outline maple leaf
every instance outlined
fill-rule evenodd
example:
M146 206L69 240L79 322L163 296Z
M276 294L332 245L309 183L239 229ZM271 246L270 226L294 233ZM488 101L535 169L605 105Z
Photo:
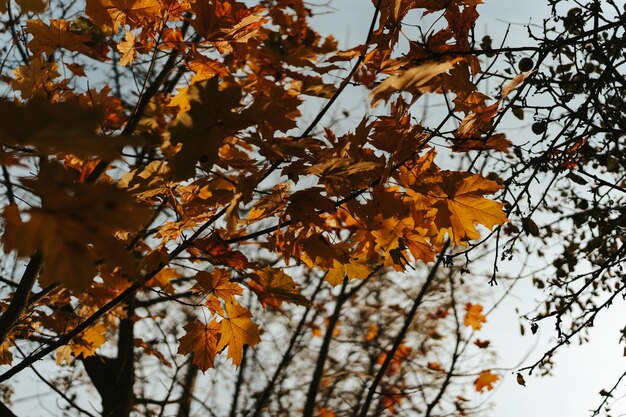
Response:
M314 225L323 226L324 222L318 213L333 210L335 206L333 201L327 197L322 195L323 189L318 187L298 191L294 193L289 197L290 203L285 210L285 214L289 216L294 223L300 223L303 225Z
M509 220L503 212L501 203L485 198L484 194L493 194L501 188L496 182L484 179L480 175L461 172L442 171L442 181L433 187L428 186L429 190L425 190L437 211L434 219L435 223L440 229L440 236L447 232L453 244L460 244L473 239L478 239L480 235L476 228L476 224L481 224L490 230L495 225L503 224Z
M69 69L75 76L80 77L86 77L87 75L84 70L84 69L81 65L74 63L66 63L65 65L67 69Z
M11 345L11 341L9 339L5 339L0 346L0 365L11 365L13 358L13 356L9 349L10 349Z
M423 86L435 77L450 70L458 62L463 59L456 58L451 60L439 63L434 62L430 63L426 63L419 66L404 71L399 75L389 77L382 82L371 92L372 100L372 107L376 106L380 100L388 100L393 93L411 88L415 89Z
M40 20L28 20L26 27L26 31L33 35L33 39L29 41L27 45L35 54L44 53L48 56L51 56L55 49L60 48L87 54L90 52L90 48L85 43L91 40L89 36L73 33L70 29L71 22L60 19L51 19L48 26Z
M23 105L10 101L0 99L0 113L4 116L0 120L0 139L3 143L34 147L39 154L46 155L58 153L70 153L80 157L87 157L98 156L112 159L119 156L126 139L111 137L102 137L96 134L100 119L100 112L96 109L83 106L75 102L55 103L48 103L37 97ZM32 114L37 114L37 118L33 121Z
M226 265L241 270L245 269L248 263L248 260L242 252L230 250L227 244L225 244L219 235L215 234L206 239L198 239L194 242L197 249L192 248L189 250L193 252L200 250L202 254L208 257L213 264Z
M499 380L499 376L492 373L488 370L486 370L481 372L477 378L474 383L477 392L482 392L486 389L490 392L494 387L494 383Z
M296 284L292 278L280 269L266 267L250 275L251 281L247 284L257 295L260 301L264 306L268 306L276 310L278 310L283 302L287 302L298 305L309 305L310 303L307 298L301 295Z
M473 330L481 330L482 324L486 322L486 317L482 313L483 309L483 305L477 304L467 303L465 307L466 312L464 320L464 324L467 326L472 327Z
M41 95L54 89L54 84L53 80L61 75L58 71L58 65L54 62L48 62L40 56L33 56L28 64L19 66L12 71L16 78L10 81L11 88L20 92L23 99L29 99L36 95Z
M243 294L243 290L240 284L236 283L230 281L231 276L229 272L222 269L216 268L211 273L204 271L200 271L196 274L195 279L197 283L192 289L197 292L208 295L206 303L210 310L214 312L222 313L222 309L218 298L228 302L234 302L234 296Z
M28 12L36 13L38 14L44 12L47 7L47 0L16 0L17 5L20 7L21 11L25 13ZM9 0L0 0L0 12L4 13L7 11L7 7L9 3Z
M325 276L325 280L330 284L334 286L342 284L345 276L349 279L365 279L372 273L372 269L367 265L357 259L352 259L347 263L341 262L336 259L333 259L333 268L329 269Z
M70 173L58 162L51 162L41 167L39 177L35 180L24 181L42 201L42 207L32 207L24 211L29 215L28 221L23 222L16 205L7 205L4 210L5 230L2 240L5 252L16 250L19 256L29 256L36 251L43 252L43 272L40 279L43 286L59 282L72 289L81 290L88 288L96 274L96 261L101 264L106 260L120 267L130 275L136 273L134 258L115 237L115 233L121 230L135 230L143 225L150 215L150 211L134 202L126 192L110 184L103 183L91 184L74 183Z
M117 49L121 54L120 61L120 65L125 66L130 64L134 61L135 55L135 51L134 47L135 41L135 36L131 31L127 31L125 35L125 39L117 44Z
M99 26L103 28L110 28L113 32L117 33L120 26L127 24L134 28L143 25L148 25L154 22L160 18L162 7L160 1L156 0L86 0L86 14Z
M243 353L243 345L255 346L260 340L258 325L250 320L252 316L249 310L239 304L226 302L225 307L227 317L224 317L219 323L221 336L216 350L220 352L228 346L228 358L230 358L235 366L239 366L241 362Z
M72 348L72 352L75 357L81 357L86 358L95 355L95 351L106 342L106 326L102 323L97 323L84 331L78 337L73 340Z
M179 340L178 353L184 355L193 354L192 362L203 372L210 368L214 368L214 358L217 351L217 340L219 336L219 325L214 319L207 326L197 320L195 322L187 323L184 327L186 333Z
M191 86L187 94L190 105L188 112L180 112L168 129L171 143L181 146L177 153L170 158L170 165L174 170L177 178L182 180L194 176L196 163L200 162L208 169L218 160L218 151L226 138L236 133L245 126L245 115L234 110L240 107L241 94L241 88L234 86L229 86L221 90L219 86L219 80L215 77L209 80L197 83Z
M146 283L147 286L153 285L157 285L165 292L171 294L175 291L170 281L174 279L180 278L181 275L174 269L165 267L158 272L155 276Z

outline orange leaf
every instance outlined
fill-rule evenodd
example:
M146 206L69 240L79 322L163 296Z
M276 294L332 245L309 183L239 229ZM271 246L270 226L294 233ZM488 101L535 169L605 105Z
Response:
M192 288L196 291L209 294L220 298L225 301L230 302L234 301L234 296L242 294L243 290L240 284L231 282L230 279L231 274L227 271L222 269L216 268L210 273L204 271L200 271L196 274L195 279L198 283Z
M213 361L217 351L217 338L219 329L219 325L215 320L206 325L197 320L195 322L186 324L184 327L186 334L179 339L179 344L178 353L185 355L193 352L193 363L203 372L210 368L214 367Z
M476 224L481 224L490 230L495 225L503 224L508 221L502 209L503 205L498 202L485 198L484 194L493 194L501 188L496 182L484 179L480 176L462 172L442 171L442 181L427 194L434 202L433 206L438 210L435 217L435 224L441 229L440 236L447 232L453 244L460 244L473 239L479 239L480 235L476 228Z
M81 356L84 358L95 355L95 350L106 342L106 326L101 322L90 327L83 332L78 337L73 340L72 352L76 358Z
M473 330L481 330L482 324L486 322L486 317L482 314L483 306L479 304L475 304L467 303L465 307L466 312L464 320L464 324L467 326L472 327Z
M494 388L493 384L500 378L496 375L487 370L480 372L478 378L474 381L475 388L477 392L483 392L485 388L490 391Z
M27 45L35 54L44 53L49 56L53 53L55 49L60 48L83 53L89 53L90 49L85 43L90 41L89 36L73 33L70 29L70 22L62 19L51 19L49 26L44 23L40 20L28 20L26 27L26 31L33 35L33 39Z

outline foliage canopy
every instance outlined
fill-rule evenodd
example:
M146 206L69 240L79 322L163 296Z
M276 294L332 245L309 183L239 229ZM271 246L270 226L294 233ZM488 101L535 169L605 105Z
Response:
M3 0L0 5L5 30L0 129L3 199L4 299L0 321L0 364L11 365L0 377L5 382L53 353L60 374L79 373L100 393L104 416L161 415L172 408L183 417L199 402L213 415L416 415L471 414L480 408L463 395L491 390L499 378L487 360L473 361L476 352L490 352L488 341L475 338L487 319L476 284L463 277L471 258L492 257L491 284L518 278L497 270L499 261L528 256L547 264L532 276L538 288L550 287L543 306L528 314L533 334L541 320L557 317L559 343L527 370L548 369L556 349L588 328L597 314L623 292L624 213L624 12L611 0L571 8L567 0L551 0L552 16L528 47L493 46L489 35L479 45L474 32L482 0L376 0L364 3L372 12L371 26L362 44L343 50L332 36L323 37L312 27L311 18L322 8L297 0L246 2L231 0L91 0L71 2ZM228 392L232 403L209 407L196 397L198 370L214 376L213 396ZM39 373L77 414L95 415L73 396L72 378L51 382ZM368 91L365 109L338 117L339 97L359 88ZM533 117L534 139L514 137L502 127L513 118ZM142 368L149 362L167 382L160 392ZM430 116L429 98L446 108ZM556 240L561 251L545 253L544 246ZM495 92L489 91L488 80L499 83Z

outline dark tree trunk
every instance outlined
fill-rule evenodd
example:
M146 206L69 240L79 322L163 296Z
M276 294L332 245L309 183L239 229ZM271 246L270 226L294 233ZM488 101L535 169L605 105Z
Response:
M120 320L118 343L118 353L116 358L110 358L98 355L83 359L83 363L89 376L102 398L103 417L129 417L134 404L134 382L135 378L134 365L134 333L133 310L131 306L127 306L127 318Z

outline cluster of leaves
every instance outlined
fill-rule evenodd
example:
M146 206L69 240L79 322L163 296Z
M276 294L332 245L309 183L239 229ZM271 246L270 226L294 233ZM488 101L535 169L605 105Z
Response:
M89 0L65 5L36 1L0 2L14 41L6 52L11 73L2 76L6 94L0 101L1 158L6 198L2 244L5 251L28 261L14 263L23 276L9 283L14 289L7 297L0 320L3 363L11 363L12 343L40 341L41 347L34 348L0 378L3 382L54 351L59 365L81 359L89 375L97 375L96 350L118 334L118 360L100 362L130 372L121 358L123 340L168 362L144 337L123 329L154 317L138 315L135 308L173 300L193 306L196 313L184 322L178 348L202 372L215 366L216 356L223 352L236 365L242 365L246 349L261 342L260 314L252 315L253 305L279 311L286 304L312 307L300 290L314 274L287 271L312 271L345 293L372 279L382 267L402 271L434 261L416 296L419 302L436 287L438 269L450 248L475 248L468 243L481 237L479 226L491 231L507 222L504 205L491 197L503 188L496 177L488 179L477 173L443 169L432 144L446 125L452 125L445 148L460 155L506 153L512 142L496 129L503 112L511 108L506 99L533 74L527 71L511 78L494 101L477 87L482 71L471 34L481 1L375 0L374 17L365 44L339 51L335 38L323 38L309 26L310 10L299 0L274 0L252 5L232 0ZM332 104L352 83L370 90L370 106L387 103L378 115L365 115L345 132L322 124ZM393 338L377 344L369 372L376 376L365 401L355 400L365 416L384 374L394 375L411 351L404 339L411 321ZM425 94L442 96L450 110L434 127L419 123L412 117L416 105ZM438 23L404 49L400 43L405 19L416 19L418 13L439 16ZM114 410L133 408L132 380L129 401L121 401L111 392L110 379L91 377L102 397L115 399ZM464 324L478 331L485 319L480 305L452 299L446 306L467 303ZM476 380L475 390L490 389L498 377L485 370ZM305 410L313 412L321 379L313 379ZM325 102L311 122L304 125L303 106ZM451 374L443 371L441 395L435 396L429 414L447 389ZM394 393L384 407L390 414L400 399ZM433 361L427 368L438 376L442 365ZM401 392L404 375L390 389Z

